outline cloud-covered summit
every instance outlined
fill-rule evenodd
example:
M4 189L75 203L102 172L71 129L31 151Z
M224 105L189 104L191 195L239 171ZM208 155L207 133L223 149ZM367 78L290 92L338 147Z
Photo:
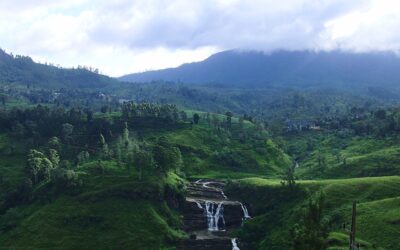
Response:
M356 51L400 51L400 39L397 30L400 25L400 5L397 1L383 0L321 0L285 0L281 1L265 0L244 1L234 0L196 0L192 1L178 0L149 0L143 1L121 0L114 1L98 0L73 0L65 2L45 0L21 0L19 1L0 1L0 46L11 52L32 55L34 59L53 62L68 66L83 64L100 68L103 72L114 75L145 70L176 66L182 63L201 60L218 51L235 48L271 51L276 49L299 50L305 49L320 50L338 49Z

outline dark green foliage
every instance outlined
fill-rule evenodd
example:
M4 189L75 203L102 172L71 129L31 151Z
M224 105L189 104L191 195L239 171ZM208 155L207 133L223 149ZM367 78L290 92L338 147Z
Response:
M196 112L193 116L193 120L194 124L198 124L200 119L200 117Z
M290 249L290 239L294 240L299 249L323 249L326 241L326 225L318 199L308 203L309 193L295 177L293 159L300 163L295 175L304 178L330 178L398 174L399 152L397 134L400 130L400 112L395 108L387 108L375 99L372 92L380 93L382 99L384 91L361 89L366 96L355 95L336 87L332 90L313 88L283 88L272 82L265 86L239 88L217 85L188 85L159 82L143 84L96 87L88 89L50 89L45 82L6 92L0 87L0 96L5 96L0 113L0 145L2 133L11 138L6 147L0 146L0 159L7 163L1 166L0 188L7 192L0 192L0 243L14 247L26 247L26 241L31 247L52 248L63 246L81 248L80 242L90 241L90 247L113 247L117 241L123 247L142 249L148 246L154 249L161 249L182 236L179 232L178 200L182 198L175 178L171 178L171 172L178 172L181 176L222 178L264 175L274 179L276 187L266 190L239 184L230 190L229 196L239 195L248 204L254 219L245 222L239 237L261 249ZM352 188L341 189L343 183L327 185L326 213L333 225L329 230L338 230L337 225L344 220L344 197L350 196ZM395 200L365 204L364 221L373 218L386 233L396 226ZM29 159L26 169L29 175L18 168L18 158L25 159L26 151L32 147L36 152ZM390 203L391 218L375 212ZM362 232L364 239L378 242L374 235L366 230ZM382 243L395 249L397 244L386 238ZM14 84L21 86L22 82L6 82L5 89ZM356 193L367 198L375 191ZM279 178L283 175L285 185L292 188L282 188ZM31 103L43 103L32 107L20 107ZM84 80L75 83L78 88L84 86ZM386 180L379 180L374 185L385 185ZM380 234L369 224L365 224L371 231ZM388 197L385 190L378 199ZM384 218L391 223L380 222L378 218ZM372 207L376 217L367 211ZM177 107L196 109L183 111ZM364 184L360 184L359 190L365 190ZM290 235L288 230L297 224ZM20 240L11 242L17 235ZM191 130L189 121L195 124Z
M325 250L327 247L327 242L328 232L327 223L323 219L325 203L325 196L323 193L319 193L315 199L310 199L302 220L300 224L296 224L291 231L292 242L294 250Z
M28 178L24 178L14 189L5 194L4 201L1 207L0 208L0 214L7 210L16 206L24 204L30 201L31 199L33 189L33 185L32 181Z
M0 232L2 231L4 231L2 232L11 230L16 227L21 220L24 216L19 210L15 208L12 208L8 210L7 211L0 219Z
M166 173L171 170L176 169L177 169L181 166L182 162L181 153L179 149L179 148L172 146L165 137L160 137L156 145L153 146L153 155L156 166L157 169L162 173Z
M87 162L90 158L90 155L88 151L84 151L80 152L77 156L77 165L83 164Z
M29 177L30 177L33 184L37 184L41 182L42 181L46 181L50 179L50 173L51 171L54 167L52 161L50 160L41 152L33 149L34 150L30 150L27 161L27 172L29 173Z
M329 234L328 246L346 249L348 236L347 232L343 230L343 223L348 224L351 220L351 207L354 200L358 200L357 223L357 242L362 242L363 246L370 246L361 249L380 249L379 247L386 249L395 248L399 246L395 233L400 225L391 223L400 219L400 214L395 211L395 206L399 202L398 195L400 188L400 177L380 177L345 179L312 181L304 181L298 180L296 184L298 188L293 192L281 186L278 180L255 178L248 178L232 182L226 191L227 197L234 197L252 205L250 210L253 218L245 223L243 228L237 236L253 245L255 249L293 249L290 232L293 228L303 232L305 224L313 224L319 220L322 227L321 231L314 234L314 239L318 239L326 229L330 232L336 232L347 235L341 240L340 244L331 240L333 233ZM315 215L321 215L316 205L321 191L326 195L322 211L322 218ZM305 219L310 203L310 197L312 197L313 214L312 219ZM297 223L298 227L292 228Z
M100 134L99 139L99 143L101 150L100 152L101 156L102 159L105 160L109 159L111 157L109 149L104 137L102 134Z
M143 103L125 102L122 107L122 117L126 120L137 117L155 117L173 121L178 121L178 108L174 105L159 105L151 103Z
M55 65L48 65L35 63L30 57L22 56L14 56L7 54L2 50L0 48L0 83L3 84L26 85L30 88L34 88L41 87L58 89L59 88L103 88L110 85L119 84L116 80L103 75L99 75L98 71L87 68L79 67L75 69L66 69L54 66Z
M293 189L294 188L296 183L295 180L296 179L295 174L295 170L296 164L292 164L292 165L288 167L283 178L282 182L281 182L283 186L287 186L288 188Z
M80 184L79 181L78 175L73 171L75 170L70 170L62 168L56 168L51 171L51 180L56 187L60 190L67 189L71 189L78 186Z
M139 150L135 152L134 157L133 163L138 172L138 176L139 180L141 180L145 171L147 172L151 171L154 166L154 164L152 154L145 150Z

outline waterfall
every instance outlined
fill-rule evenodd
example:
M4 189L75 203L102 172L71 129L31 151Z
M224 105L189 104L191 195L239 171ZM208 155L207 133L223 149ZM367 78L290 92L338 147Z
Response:
M198 208L203 209L202 205L198 202L196 200L196 203L198 207Z
M221 195L225 198L223 199L228 199L224 192L223 191L222 189L221 191Z
M224 199L228 200L226 199L228 199L226 195L225 194L222 189L210 187L209 184L213 182L205 182L201 185L205 188L211 188L218 191L219 190ZM195 182L198 183L200 182Z
M205 182L201 184L203 185L202 186L205 188L211 188L207 185L211 182ZM200 183L200 182L199 181L199 183Z
M237 240L236 238L232 238L231 240L232 246L232 250L240 250L238 246L237 245L236 239Z
M250 219L251 218L249 214L246 206L241 203L240 204L243 211L244 217L244 219Z
M216 231L220 230L219 225L219 221L222 219L223 224L225 225L225 221L223 215L224 208L222 202L218 203L218 205L215 203L206 200L205 205L205 211L207 216L208 230L211 231Z

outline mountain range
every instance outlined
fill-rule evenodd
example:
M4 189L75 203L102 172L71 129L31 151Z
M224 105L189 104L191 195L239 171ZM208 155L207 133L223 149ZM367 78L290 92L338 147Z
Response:
M4 84L23 85L35 87L48 88L52 89L57 88L101 88L106 87L119 82L112 78L81 67L73 69L62 68L52 65L37 63L33 61L30 57L17 55L18 56L11 55L0 49L0 84Z
M32 86L47 89L88 89L96 91L106 89L119 92L124 89L124 94L128 90L136 93L137 83L162 82L172 86L172 82L191 88L198 86L208 87L209 92L219 92L218 88L245 88L249 90L260 89L271 92L279 89L280 93L284 93L285 89L298 90L335 90L344 91L352 95L373 97L385 101L400 101L400 57L393 53L354 53L339 51L322 52L306 51L277 51L269 53L253 51L243 51L233 50L221 52L213 55L204 61L185 64L179 67L126 75L116 79L81 67L74 69L57 67L52 65L36 63L28 56L13 56L0 49L0 84ZM165 98L163 93L158 96L150 99L154 101ZM176 97L181 98L180 91ZM148 93L154 92L154 87ZM126 95L123 98L132 98Z
M277 51L269 53L250 51L229 50L215 54L203 61L185 64L175 68L151 71L126 75L119 78L121 80L133 82L168 81L196 84L211 83L247 87L276 85L287 87L316 87L320 86L337 88L360 87L386 87L397 90L400 79L400 57L392 53L387 52L367 53L354 53L339 51L322 52L308 51Z

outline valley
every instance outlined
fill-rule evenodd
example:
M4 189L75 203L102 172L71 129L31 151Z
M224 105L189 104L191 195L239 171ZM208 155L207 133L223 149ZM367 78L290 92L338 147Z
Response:
M37 64L29 58L3 55L0 71L0 246L6 249L85 249L225 249L242 250L251 249L326 249L335 250L348 248L349 230L353 201L357 204L356 242L361 249L399 249L400 223L399 205L400 193L400 113L396 88L388 81L379 93L374 81L356 88L341 85L317 84L305 85L306 79L290 86L290 78L280 84L264 84L262 79L247 87L239 81L233 84L169 82L165 80L139 83L122 82L87 69L67 69ZM250 52L248 60L255 56Z

